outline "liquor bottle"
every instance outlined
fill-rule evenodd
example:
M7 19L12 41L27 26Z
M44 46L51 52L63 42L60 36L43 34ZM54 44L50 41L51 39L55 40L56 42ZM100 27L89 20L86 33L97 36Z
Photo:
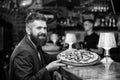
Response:
M112 22L112 26L115 27L116 27L115 23L115 19L113 18Z
M113 26L111 25L112 21L110 17L109 22L109 27Z
M105 23L105 27L108 27L108 20L106 20Z
M105 19L103 17L101 20L101 27L104 27L105 26L104 22L105 24Z

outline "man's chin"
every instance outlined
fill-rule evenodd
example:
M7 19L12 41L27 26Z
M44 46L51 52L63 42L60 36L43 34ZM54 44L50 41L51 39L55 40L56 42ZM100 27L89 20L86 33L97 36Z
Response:
M46 39L41 39L38 44L38 45L43 46L46 44Z
M41 46L45 46L47 44L45 43L43 44L41 44Z

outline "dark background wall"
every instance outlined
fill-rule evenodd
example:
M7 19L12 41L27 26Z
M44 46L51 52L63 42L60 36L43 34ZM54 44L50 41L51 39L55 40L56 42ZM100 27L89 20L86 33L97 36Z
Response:
M113 2L114 8L116 13L120 13L120 0L112 0Z

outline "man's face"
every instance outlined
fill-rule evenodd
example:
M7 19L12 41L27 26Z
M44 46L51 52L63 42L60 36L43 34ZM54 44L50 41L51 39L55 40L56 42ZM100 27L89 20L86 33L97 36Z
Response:
M36 20L31 23L29 23L30 25L30 37L33 42L38 46L38 45L42 46L45 45L45 44L47 40L47 25L45 21L40 20Z
M93 26L93 24L91 22L87 21L85 21L83 25L84 26L84 30L87 31L91 30Z

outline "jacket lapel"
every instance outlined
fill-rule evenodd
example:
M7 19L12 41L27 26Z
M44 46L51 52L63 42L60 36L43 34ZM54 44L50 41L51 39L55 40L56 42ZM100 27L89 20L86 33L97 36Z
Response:
M32 43L28 38L26 35L24 38L26 43L29 45L31 45L29 46L33 49L34 53L32 53L36 56L34 56L35 58L33 59L36 59L36 63L37 63L35 66L39 65L39 69L43 67L42 60L42 58L40 61L38 54L39 54L38 50L34 47ZM41 55L40 54L40 56L41 56Z
M41 55L42 64L43 68L45 66L44 53L42 50L41 46L38 46L37 48L39 52L40 56Z

